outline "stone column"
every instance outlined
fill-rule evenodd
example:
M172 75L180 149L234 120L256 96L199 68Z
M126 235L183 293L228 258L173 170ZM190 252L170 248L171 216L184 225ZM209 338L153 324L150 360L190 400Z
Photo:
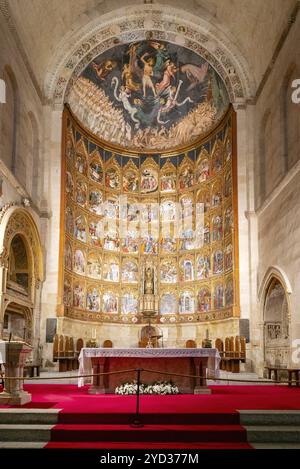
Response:
M8 379L11 378L23 378L26 355L32 351L33 348L23 342L15 342L5 342L5 380L4 391L0 395L0 404L13 405L22 405L31 402L31 394L23 390L23 380L19 379Z

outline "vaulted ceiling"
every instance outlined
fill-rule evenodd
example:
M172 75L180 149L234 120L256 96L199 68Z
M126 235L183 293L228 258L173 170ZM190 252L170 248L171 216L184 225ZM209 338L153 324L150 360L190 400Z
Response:
M287 25L292 11L297 1L293 0L161 0L159 2L153 1L154 4L170 5L176 8L182 8L196 16L203 18L220 28L239 49L247 61L257 87L270 62L280 37ZM101 15L120 8L135 4L152 3L148 0L61 0L4 0L11 16L15 29L34 74L41 88L43 88L46 72L52 57L63 42L65 36L78 30L98 18L101 24Z

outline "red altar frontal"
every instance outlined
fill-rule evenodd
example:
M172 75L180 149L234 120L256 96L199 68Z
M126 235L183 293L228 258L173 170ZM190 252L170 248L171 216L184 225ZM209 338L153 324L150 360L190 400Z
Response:
M139 348L123 349L91 348L82 348L79 358L79 386L88 383L92 383L88 393L95 394L110 394L115 392L115 388L121 384L127 382L131 382L135 380L137 375L135 371L125 371L139 369L148 370L154 370L150 372L146 371L142 371L141 381L146 384L150 384L156 381L166 380L174 382L178 386L180 393L190 393L197 394L210 392L207 386L206 378L218 378L220 357L217 349L210 349L148 348L143 349ZM202 378L197 378L186 376L177 376L179 375L196 375ZM92 378L84 378L83 375L93 374ZM111 372L115 372L125 370L124 373L108 374ZM170 373L173 375L162 374L161 373ZM153 371L159 371L160 373L156 373ZM100 373L109 373L103 375Z

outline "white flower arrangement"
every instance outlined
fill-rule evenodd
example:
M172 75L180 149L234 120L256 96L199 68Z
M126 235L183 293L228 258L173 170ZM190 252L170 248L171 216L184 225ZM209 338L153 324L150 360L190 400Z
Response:
M179 394L179 389L175 384L170 381L158 381L151 384L147 384L141 383L139 389L139 393L142 394L163 395L172 394ZM136 381L129 383L125 383L115 388L115 394L122 395L133 395L137 393L137 382Z

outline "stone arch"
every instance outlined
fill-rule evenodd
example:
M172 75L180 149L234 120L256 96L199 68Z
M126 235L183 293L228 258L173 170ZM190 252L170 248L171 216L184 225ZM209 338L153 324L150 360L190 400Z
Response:
M16 206L9 206L3 208L0 215L0 277L1 281L0 298L0 336L2 335L4 318L5 312L9 309L13 309L16 314L23 312L30 324L30 330L28 336L33 344L39 334L40 306L40 298L41 284L44 280L42 250L39 233L36 225L30 213L24 208ZM27 261L27 288L22 288L18 282L13 282L8 278L10 255L13 240L17 237L21 239L26 251Z
M96 17L82 28L65 36L56 53L49 64L44 84L44 90L48 99L61 107L69 90L77 77L89 62L100 53L121 42L129 42L146 39L151 31L151 38L165 40L188 48L203 56L213 66L223 79L228 91L231 102L238 105L253 97L255 86L254 81L251 77L250 68L246 60L228 31L224 33L219 25L213 26L205 17L196 16L177 8L160 5L130 5L100 16Z
M290 351L290 342L289 338L290 334L289 328L290 318L290 305L289 296L291 293L291 287L287 278L283 271L277 267L271 267L266 274L263 280L259 293L261 308L261 315L263 324L264 350L264 362L268 365L284 367L288 366Z

